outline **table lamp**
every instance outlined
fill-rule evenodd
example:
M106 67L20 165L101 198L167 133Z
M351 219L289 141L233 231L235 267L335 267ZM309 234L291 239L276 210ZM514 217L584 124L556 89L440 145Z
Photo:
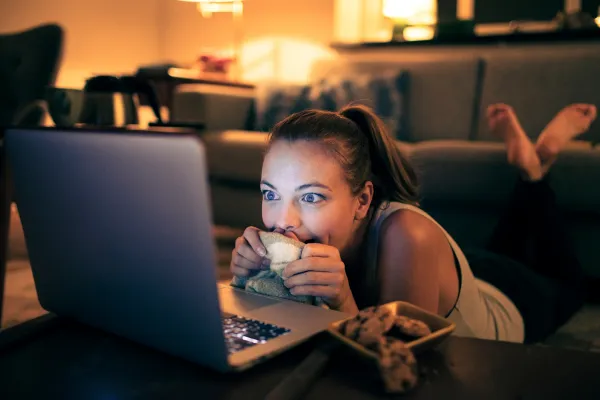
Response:
M383 0L382 15L393 22L393 39L402 41L419 40L425 40L433 38L435 33L435 25L437 22L437 0Z

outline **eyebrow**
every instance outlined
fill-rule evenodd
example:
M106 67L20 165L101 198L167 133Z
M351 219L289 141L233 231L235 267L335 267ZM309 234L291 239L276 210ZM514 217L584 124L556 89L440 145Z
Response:
M307 189L313 187L321 188L327 190L332 191L330 187L321 183L314 181L316 182L311 182L298 186L295 190L295 191L299 191ZM261 184L269 187L273 189L277 188L272 184L265 180L261 180Z

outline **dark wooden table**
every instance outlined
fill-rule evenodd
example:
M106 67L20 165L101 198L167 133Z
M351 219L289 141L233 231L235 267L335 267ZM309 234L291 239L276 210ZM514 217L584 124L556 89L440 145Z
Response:
M228 79L218 79L193 75L193 71L179 68L171 68L167 69L157 69L140 71L135 75L139 78L144 79L152 83L155 87L160 104L167 107L171 112L174 93L177 86L185 84L198 84L247 89L254 89L255 85L250 83L230 80ZM142 95L140 101L141 105L148 105L147 99Z
M262 399L305 358L315 343L310 342L243 373L225 374L215 372L74 322L48 315L7 330L0 333L0 399L56 398L61 399ZM600 399L600 354L559 349L451 337L439 349L420 355L420 363L426 372L418 388L405 398L420 399ZM306 399L370 399L383 395L379 384L361 363L342 351L334 354L325 371L309 390Z

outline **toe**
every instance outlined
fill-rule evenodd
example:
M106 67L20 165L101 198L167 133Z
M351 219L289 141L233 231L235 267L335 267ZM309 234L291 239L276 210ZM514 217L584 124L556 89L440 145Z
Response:
M500 103L494 103L496 104L492 104L487 107L487 118L491 118L501 112L505 109L505 105Z
M565 108L570 109L572 109L586 116L595 117L597 110L595 105L586 103L575 103Z
M594 105L589 105L588 108L587 112L587 116L592 120L594 120L597 116L597 107Z

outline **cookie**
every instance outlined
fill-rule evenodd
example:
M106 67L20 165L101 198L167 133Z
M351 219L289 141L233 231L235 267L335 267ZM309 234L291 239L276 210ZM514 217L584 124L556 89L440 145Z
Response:
M416 386L418 382L418 374L415 372L416 368L412 368L408 365L400 363L397 363L392 366L387 368L380 368L381 378L384 384L386 392L391 393L399 394L407 392Z
M396 316L395 318L394 325L401 333L410 336L418 338L426 336L432 334L431 330L427 324L422 321L414 319L404 316Z
M261 232L258 233L261 240L267 251L266 257L271 261L270 266L270 270L281 276L286 266L293 261L298 260L301 256L302 250L305 244L296 240L290 238L278 233L272 232Z
M399 339L385 334L392 334L395 329L407 337L421 337L431 333L430 328L423 322L403 316L397 316L386 307L370 307L360 311L355 317L348 320L340 326L340 332L345 336L377 354L380 376L387 392L392 393L405 393L416 386L418 382L418 367L416 358L406 343Z
M352 340L357 340L358 336L362 322L359 315L344 322L340 327L340 333L345 336Z
M376 307L374 311L375 316L377 317L381 325L381 330L384 334L388 332L394 325L396 317L392 311L387 308L383 307Z
M359 330L357 335L356 342L368 348L372 348L378 345L383 336L381 331L379 322L373 319L370 319L367 324L362 324Z
M380 343L379 354L380 356L378 361L381 377L387 392L392 393L404 393L416 386L418 382L418 366L417 361L414 355L403 341L393 338L387 337Z

